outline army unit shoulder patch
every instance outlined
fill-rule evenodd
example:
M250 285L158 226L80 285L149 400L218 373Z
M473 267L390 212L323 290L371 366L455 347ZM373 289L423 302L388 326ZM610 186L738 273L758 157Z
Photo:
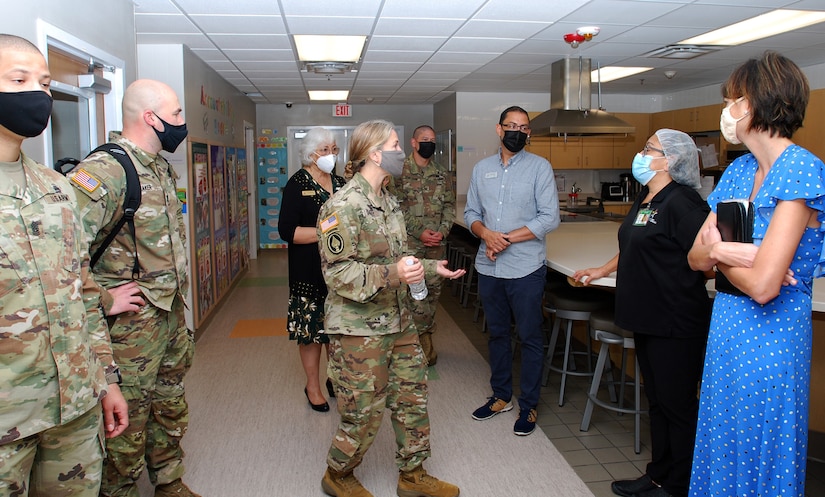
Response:
M320 227L321 231L323 234L339 225L339 219L337 213L333 213L329 216L320 222Z
M337 255L342 254L344 247L344 241L340 231L336 230L328 235L326 238L326 247L330 254Z
M71 176L71 181L78 185L88 192L93 192L100 187L101 183L100 181L89 173L83 168L79 168L76 173Z

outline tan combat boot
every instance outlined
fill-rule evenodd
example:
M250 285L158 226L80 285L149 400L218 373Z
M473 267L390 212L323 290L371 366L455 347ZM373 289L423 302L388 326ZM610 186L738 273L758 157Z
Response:
M420 466L412 471L406 472L402 471L399 476L397 491L398 497L457 497L461 490L456 486L446 482L441 481L434 477L427 474L428 473Z
M352 470L345 472L337 472L328 467L322 480L322 490L328 495L335 497L375 497L370 492L365 489L354 475Z
M180 478L168 484L157 485L155 489L155 497L201 497L200 495L195 493L184 484Z

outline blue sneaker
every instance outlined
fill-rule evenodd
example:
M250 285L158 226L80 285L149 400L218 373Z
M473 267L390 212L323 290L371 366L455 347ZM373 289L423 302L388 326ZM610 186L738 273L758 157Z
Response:
M536 409L521 409L519 415L519 416L514 426L514 434L520 436L526 436L531 434L535 430L537 417L537 413Z
M485 405L475 410L472 414L473 419L478 420L486 420L491 418L499 413L509 411L513 408L513 404L509 400L507 401L494 397L490 397Z

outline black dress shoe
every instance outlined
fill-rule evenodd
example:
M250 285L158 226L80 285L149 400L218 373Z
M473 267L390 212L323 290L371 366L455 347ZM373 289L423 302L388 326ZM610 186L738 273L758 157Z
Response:
M674 497L662 487L655 487L655 488L634 494L633 493L633 497Z
M319 412L328 412L330 409L329 405L326 401L321 404L313 404L308 395L306 387L304 390L304 392L307 398L308 403L313 410Z
M649 475L645 474L636 480L622 480L612 482L611 487L612 491L617 495L624 497L631 497L636 494L655 489L660 487L651 479Z
M331 379L327 378L326 382L326 386L328 393L328 395L332 398L336 397L335 396L335 390L333 385Z

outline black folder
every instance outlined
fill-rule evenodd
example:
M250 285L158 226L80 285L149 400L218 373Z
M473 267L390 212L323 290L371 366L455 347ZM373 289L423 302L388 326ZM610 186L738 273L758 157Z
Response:
M717 203L717 227L720 232L723 241L753 243L754 210L753 203L746 200L730 200ZM721 271L716 271L715 285L716 291L721 291L729 294L743 296L743 292L733 285Z

